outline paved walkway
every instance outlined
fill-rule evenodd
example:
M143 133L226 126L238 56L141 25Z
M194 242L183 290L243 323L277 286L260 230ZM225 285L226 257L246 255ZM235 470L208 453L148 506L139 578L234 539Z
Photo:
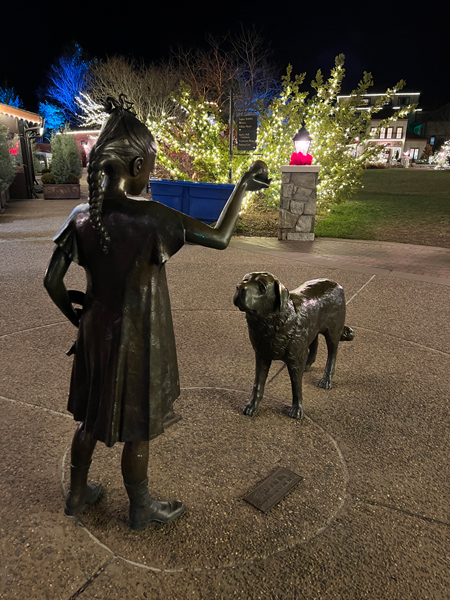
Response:
M326 238L318 238L313 242L279 241L273 238L239 238L233 240L233 247L265 253L275 254L288 260L295 260L319 266L334 264L341 269L426 281L450 285L450 249L388 242Z
M120 474L121 443L109 448L97 445L90 476L103 482L105 491L99 503L77 519L65 517L63 510L74 422L65 409L72 361L65 355L76 333L49 300L41 281L54 245L51 240L76 202L32 200L12 202L0 218L0 454L2 461L0 484L0 598L7 600L145 600L228 599L251 600L448 600L450 587L449 456L450 322L448 297L450 250L396 244L320 239L313 243L281 242L274 239L234 238L229 249L221 252L186 244L167 265L182 392L175 409L182 419L151 443L151 490L160 498L181 498L188 512L172 524L132 533L127 526L127 500ZM326 359L324 342L320 342L317 362L303 380L305 421L302 425L284 414L292 394L288 374L276 363L272 368L259 415L249 419L241 411L251 392L255 364L244 317L232 304L235 287L247 271L270 270L291 290L307 279L326 276L342 283L347 297L347 323L355 330L355 341L341 343L332 390L324 391L316 386ZM294 490L265 514L243 501L243 497L281 466L303 478ZM72 289L84 289L84 272L72 265L66 277Z

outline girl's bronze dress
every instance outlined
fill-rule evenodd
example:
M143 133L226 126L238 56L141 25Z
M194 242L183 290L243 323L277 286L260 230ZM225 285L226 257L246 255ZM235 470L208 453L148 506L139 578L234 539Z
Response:
M89 204L76 207L54 240L67 256L85 269L87 280L85 299L78 332L69 396L68 409L77 421L84 421L86 430L110 447L117 441L127 442L149 440L164 432L164 423L173 418L173 402L179 395L179 378L170 303L165 271L165 262L183 246L185 231L179 213L154 201L138 201L130 199L126 211L107 200L108 209L103 213L103 222L111 238L109 253L102 252L98 234L89 219Z

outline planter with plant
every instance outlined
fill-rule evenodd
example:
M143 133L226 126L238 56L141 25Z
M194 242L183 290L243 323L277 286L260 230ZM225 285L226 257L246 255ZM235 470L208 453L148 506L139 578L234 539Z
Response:
M51 142L52 152L52 159L50 172L42 174L42 179L44 199L75 199L80 198L80 186L79 182L82 171L82 166L80 157L74 137L65 133L55 135Z
M13 163L10 157L9 149L7 139L7 129L1 126L0 127L0 209L5 206L9 199L9 194L8 190L11 184L14 180L16 176L16 171Z

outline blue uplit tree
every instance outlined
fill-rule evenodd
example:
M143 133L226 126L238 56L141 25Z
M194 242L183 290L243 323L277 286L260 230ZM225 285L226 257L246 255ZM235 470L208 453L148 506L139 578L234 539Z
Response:
M66 120L75 125L78 121L80 113L80 109L75 99L82 91L86 91L88 82L88 73L90 62L84 58L83 50L79 44L75 42L74 51L71 53L65 53L59 57L57 61L52 65L48 76L50 81L46 91L47 96L55 101L63 113Z
M0 103L19 108L23 108L23 102L16 93L14 87L8 88L10 87L0 87Z
M63 113L61 109L55 104L46 101L39 103L39 114L45 118L45 128L47 132L51 135L60 129L65 123L65 118Z

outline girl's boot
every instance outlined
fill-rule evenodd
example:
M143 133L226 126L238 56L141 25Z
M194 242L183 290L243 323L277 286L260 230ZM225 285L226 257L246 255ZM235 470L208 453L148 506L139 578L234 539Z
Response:
M185 511L185 507L181 502L176 500L168 502L158 501L150 497L148 489L148 478L138 484L130 485L125 483L126 490L130 500L129 517L129 525L131 529L138 530L142 530L148 527L151 522L167 523L173 520L179 516Z
M70 489L66 499L65 514L72 516L78 515L85 509L87 505L93 505L98 499L102 489L102 484L95 482L87 482L88 473L91 462L83 467L78 467L71 464L70 471Z

